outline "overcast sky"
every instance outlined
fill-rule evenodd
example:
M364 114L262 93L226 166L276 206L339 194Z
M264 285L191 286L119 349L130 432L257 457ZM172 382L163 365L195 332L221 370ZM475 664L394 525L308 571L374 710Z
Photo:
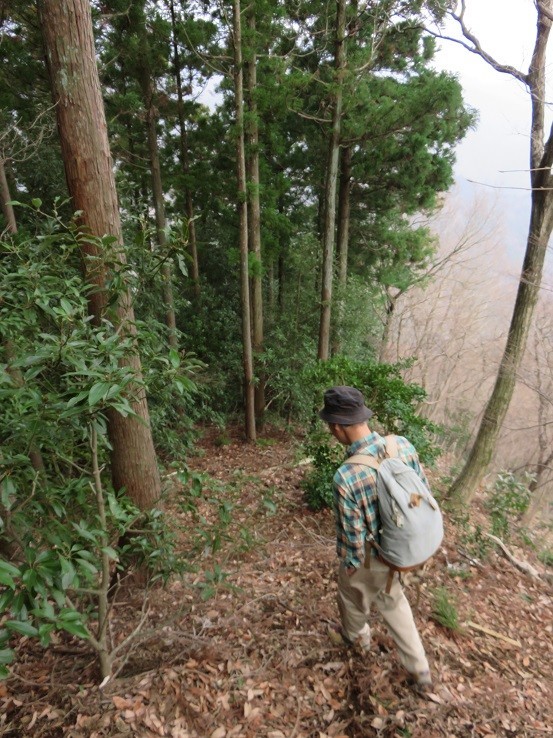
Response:
M496 198L505 218L505 225L510 243L510 251L514 249L524 251L529 215L529 143L530 101L525 86L510 76L496 72L481 59L460 46L444 40L439 42L438 66L456 73L462 83L466 102L478 110L479 121L475 130L470 132L457 151L456 178L462 191L471 197L480 193ZM536 15L533 0L467 0L466 22L485 50L501 63L511 65L527 73L535 38ZM460 36L452 24L448 29L450 35Z

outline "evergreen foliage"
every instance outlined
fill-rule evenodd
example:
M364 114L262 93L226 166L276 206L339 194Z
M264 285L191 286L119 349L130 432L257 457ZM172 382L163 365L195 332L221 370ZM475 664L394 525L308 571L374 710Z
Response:
M110 451L106 414L132 414L129 392L138 380L122 360L140 352L142 374L137 387L147 393L154 441L160 460L181 463L193 444L192 427L200 420L223 422L242 413L245 391L241 323L235 142L237 134L233 60L234 41L223 4L159 0L94 2L92 6L96 46L124 236L124 259L117 259L109 236L97 241L108 276L109 310L95 322L86 307L93 287L84 281L78 247L87 236L76 224L66 190L38 16L33 5L7 1L0 24L1 157L9 192L2 191L4 214L10 199L34 204L16 208L17 224L0 223L13 233L2 240L0 270L2 457L0 523L0 614L7 613L9 626L0 632L0 665L11 660L10 634L25 633L47 642L55 628L91 639L100 607L79 596L80 589L98 591L105 583L105 567L124 567L127 554L150 559L159 575L176 566L162 513L154 511L140 525L148 533L118 547L119 538L134 526L138 513L121 490L113 490L105 475ZM378 363L387 289L408 289L426 267L436 246L428 231L413 226L415 214L432 211L451 182L455 146L474 120L455 77L432 70L433 42L423 33L422 13L441 5L420 0L381 0L362 7L347 5L346 65L338 76L333 62L335 8L315 0L298 5L261 2L247 8L242 41L245 64L256 60L257 85L248 91L244 128L259 131L258 141L246 141L246 157L259 154L259 181L247 181L246 194L259 193L261 252L250 250L249 277L262 282L264 342L254 359L255 384L264 384L266 407L282 420L315 428L323 391L332 384L353 384L363 391L383 430L407 435L427 463L434 457L433 426L418 415L424 391L402 380L403 367ZM339 86L343 99L339 147L351 153L350 169L342 171L340 188L349 187L348 253L340 284L334 294L333 359L316 361L321 285L321 239L331 107ZM331 477L342 452L314 434L306 448L316 463L310 505L327 505ZM136 320L129 335L121 340L110 311L128 286ZM169 346L164 287L173 291L179 350ZM152 172L158 163L166 225L160 239Z
M124 494L111 488L108 475L102 473L108 462L109 441L105 416L109 408L125 415L132 413L127 388L136 386L136 377L121 361L125 353L136 350L130 337L121 341L108 317L97 325L88 314L87 297L93 287L84 283L79 264L79 239L87 237L72 223L66 226L57 213L45 217L37 199L32 210L43 226L36 233L22 233L1 243L0 288L3 298L0 308L4 354L0 380L0 406L3 418L0 493L0 546L5 560L0 562L0 617L7 618L0 636L4 665L12 658L9 643L12 634L18 633L39 638L47 646L54 630L63 630L82 638L93 639L99 617L96 596L107 583L102 574L102 556L109 558L111 569L126 569L130 561L148 566L152 576L164 576L178 568L170 532L159 510L143 515ZM171 407L182 413L195 394L195 386L189 375L197 367L173 353L159 359L159 334L142 326L139 337L147 370L162 410L157 413L162 445L184 435L181 415L177 434L170 436ZM142 533L119 544L139 520ZM170 450L183 449L183 439Z

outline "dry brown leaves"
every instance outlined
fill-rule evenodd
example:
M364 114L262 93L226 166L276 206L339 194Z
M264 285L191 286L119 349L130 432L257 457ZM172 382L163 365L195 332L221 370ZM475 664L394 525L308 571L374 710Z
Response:
M435 672L435 690L423 700L411 691L392 642L376 615L371 619L375 647L369 656L334 645L327 635L327 624L336 620L334 570L333 520L329 511L313 515L303 507L299 485L303 467L296 467L290 439L276 433L274 446L250 447L236 436L228 446L213 445L214 435L206 435L203 455L189 462L222 481L239 479L240 503L236 511L237 527L248 525L254 534L248 550L236 549L236 539L227 541L215 559L227 574L230 587L220 587L213 598L203 602L197 587L198 576L191 575L155 592L151 599L148 628L119 678L101 689L91 654L67 653L70 642L46 653L22 639L16 677L0 686L0 736L88 738L161 737L176 738L397 738L546 736L553 726L553 647L550 587L517 571L495 554L484 567L471 566L469 579L451 577L446 566L467 566L451 527L443 551L425 575L419 594L409 588L411 602L419 601L414 613ZM461 622L472 622L484 630L467 627L455 636L431 620L432 588L443 586L456 597ZM121 638L133 629L142 594L134 590L115 620ZM278 490L276 514L258 504L268 488Z

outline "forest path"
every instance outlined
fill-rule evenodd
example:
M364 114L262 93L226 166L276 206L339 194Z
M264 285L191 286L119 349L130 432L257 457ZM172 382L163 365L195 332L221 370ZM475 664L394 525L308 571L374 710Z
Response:
M149 592L146 618L135 646L117 680L99 690L92 660L58 649L41 655L35 646L18 665L18 677L0 686L0 700L8 716L0 726L0 736L107 738L169 736L176 738L402 738L550 735L553 724L553 650L551 586L517 571L506 559L492 552L486 564L469 563L461 532L448 525L445 544L418 585L407 590L436 678L435 691L424 700L410 690L393 644L376 613L372 618L374 649L368 656L333 644L327 633L327 624L336 621L334 528L331 511L311 513L303 502L300 484L304 471L296 440L275 429L256 445L245 444L238 433L207 429L188 465L203 477L203 489L195 514L183 508L184 492L174 483L167 504L184 549L196 557L196 568ZM113 623L120 639L137 625L146 594L137 582L129 589ZM455 634L436 623L430 616L440 587L455 604L460 620L489 631L468 627Z

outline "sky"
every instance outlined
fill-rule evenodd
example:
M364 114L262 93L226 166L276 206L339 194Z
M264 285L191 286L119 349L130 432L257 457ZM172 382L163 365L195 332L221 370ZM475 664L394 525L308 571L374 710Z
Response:
M475 130L470 132L458 147L455 173L458 189L469 199L483 195L496 201L507 237L509 252L524 253L530 208L529 181L529 154L530 98L523 84L509 75L498 73L477 56L456 44L442 39L437 57L437 67L456 73L463 87L466 104L477 109L479 119ZM536 15L533 0L466 0L466 23L482 45L498 62L516 67L521 71L527 72L535 38L535 23ZM460 37L453 23L447 27L446 33Z

